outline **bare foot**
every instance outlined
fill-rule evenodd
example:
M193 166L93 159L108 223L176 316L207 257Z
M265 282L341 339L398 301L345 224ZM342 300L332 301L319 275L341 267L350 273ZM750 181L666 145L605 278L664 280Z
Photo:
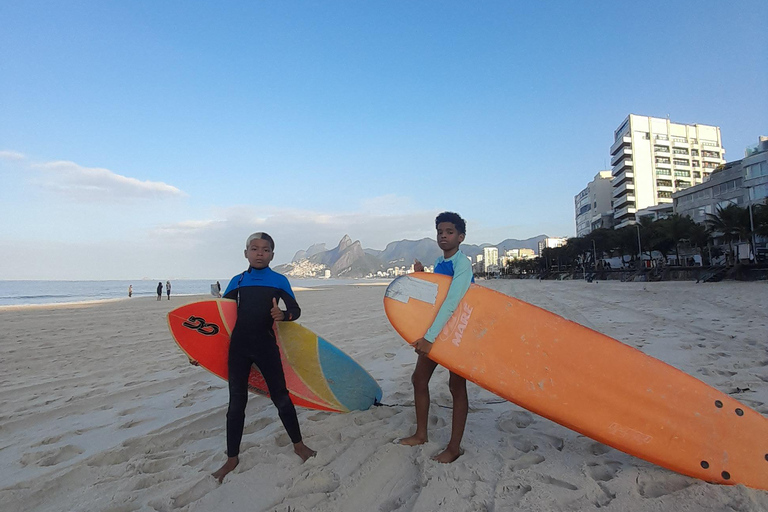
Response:
M236 455L235 457L228 457L227 462L218 470L211 475L215 478L221 483L226 475L236 468L239 463L239 459Z
M400 439L399 444L410 446L415 446L423 444L428 441L427 437L423 437L419 435L415 434L409 437Z
M303 462L307 461L310 458L315 456L317 452L311 449L304 444L302 440L299 442L294 444L294 452L301 457Z
M432 460L442 463L452 463L461 456L464 452L464 450L460 448L458 450L454 450L447 447L444 451L432 457Z

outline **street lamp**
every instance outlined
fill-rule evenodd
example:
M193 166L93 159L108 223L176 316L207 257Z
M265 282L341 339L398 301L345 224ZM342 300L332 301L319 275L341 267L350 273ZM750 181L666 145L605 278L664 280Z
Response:
M640 228L640 224L636 223L638 244L639 254L640 265L642 266L642 250L641 245Z
M757 263L757 255L756 238L753 220L751 189L753 187L746 186L747 192L747 196L749 213L750 223L750 227L752 238L752 247L754 262Z

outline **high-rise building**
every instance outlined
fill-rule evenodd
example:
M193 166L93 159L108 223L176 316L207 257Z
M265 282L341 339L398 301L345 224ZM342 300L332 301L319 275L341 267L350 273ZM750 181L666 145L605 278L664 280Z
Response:
M574 198L575 209L576 237L583 237L595 229L603 227L611 227L613 214L612 205L612 188L611 184L612 176L611 171L600 171L590 183Z
M681 124L665 119L630 114L614 133L614 142L611 148L613 203L615 227L619 228L634 223L637 210L664 203L672 203L672 193L703 182L715 168L725 163L720 131L720 127L698 124Z
M484 272L491 272L497 269L498 265L498 248L494 247L483 247L483 254Z

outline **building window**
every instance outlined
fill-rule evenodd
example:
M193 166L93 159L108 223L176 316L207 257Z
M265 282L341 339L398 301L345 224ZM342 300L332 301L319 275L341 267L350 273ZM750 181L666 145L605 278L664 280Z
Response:
M695 161L695 159L692 163L692 166L695 167L700 167L700 165L701 165L699 161Z
M691 151L691 155L694 156L699 156L699 150L695 149L692 149Z
M665 146L658 145L654 145L654 151L657 152L669 153L669 148Z
M675 176L680 177L690 177L690 171L680 170L675 170L674 173Z
M657 193L657 197L660 198L671 198L672 196L672 192L666 191L658 191Z
M768 175L768 162L764 161L765 162L758 162L754 164L750 165L745 168L746 174L747 179L760 177Z
M656 169L656 174L658 175L662 175L667 176L671 175L671 170L667 169Z
M712 151L702 150L702 156L712 158L719 158L720 156L721 155L717 152Z
M689 153L687 149L678 148L674 148L673 151L676 154L688 155Z
M701 177L701 172L697 171L694 171L693 173L693 177L696 178L700 179Z
M672 187L672 182L671 180L657 179L656 182L657 186L670 187Z
M690 162L686 160L678 159L673 159L673 163L676 165L681 166L689 166L690 164Z
M671 160L669 158L665 157L655 157L655 161L658 165L660 163L663 164L670 164L671 162Z

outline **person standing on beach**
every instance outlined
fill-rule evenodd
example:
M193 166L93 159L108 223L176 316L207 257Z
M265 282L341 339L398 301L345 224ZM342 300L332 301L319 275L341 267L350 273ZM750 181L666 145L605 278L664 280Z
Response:
M157 288L157 300L160 301L162 296L163 287L162 282L159 282Z
M400 440L401 444L409 446L421 445L428 441L428 418L430 401L429 382L437 364L428 357L432 344L454 311L474 280L471 265L467 257L459 248L465 237L466 223L458 214L451 212L443 212L436 217L437 242L444 255L436 260L434 268L435 273L452 276L452 281L446 298L441 306L433 323L424 336L413 343L418 359L412 377L416 415L416 431L414 435ZM451 463L463 454L461 444L468 412L468 403L466 379L450 371L449 386L453 401L451 438L445 450L431 458L442 463ZM423 264L416 259L413 270L420 272L424 270Z
M237 301L237 319L231 335L228 359L229 405L226 417L227 447L228 460L213 475L219 482L239 464L239 451L244 427L246 406L248 398L248 379L252 364L256 365L264 378L271 398L278 411L279 416L293 444L294 451L304 462L317 453L302 442L297 414L287 389L275 333L275 322L296 320L301 315L301 311L287 278L268 267L274 256L274 241L268 233L257 232L247 238L244 254L249 263L248 270L232 278L223 297ZM279 299L283 301L287 309L282 311L278 306Z
M132 296L132 285L129 285L128 290L128 297L131 298Z
M170 281L166 281L166 287L167 297L169 301L170 299L171 289L171 285Z

